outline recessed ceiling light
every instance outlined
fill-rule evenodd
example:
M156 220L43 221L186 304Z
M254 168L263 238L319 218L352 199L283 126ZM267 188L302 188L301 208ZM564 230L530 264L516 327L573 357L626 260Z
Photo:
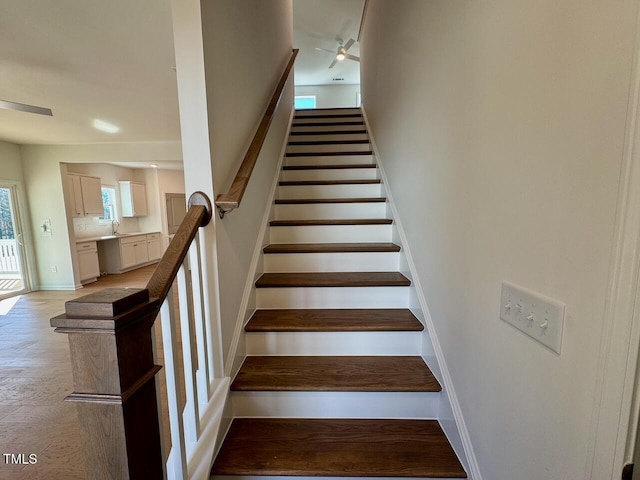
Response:
M120 127L117 126L102 120L97 119L93 119L93 124L94 128L107 133L116 133L120 131Z

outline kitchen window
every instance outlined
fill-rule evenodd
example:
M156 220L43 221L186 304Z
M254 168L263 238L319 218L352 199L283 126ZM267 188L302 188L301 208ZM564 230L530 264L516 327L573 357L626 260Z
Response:
M102 186L101 191L102 195L102 199L104 214L98 219L102 222L112 222L118 220L117 216L116 197L116 191L115 187L107 186Z

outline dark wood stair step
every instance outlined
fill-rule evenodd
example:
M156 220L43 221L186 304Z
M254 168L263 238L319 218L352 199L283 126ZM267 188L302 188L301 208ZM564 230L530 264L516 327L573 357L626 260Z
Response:
M304 132L306 131L291 131L289 136L313 135L320 135L318 136L327 135L335 135L358 134L365 134L367 133L366 129L361 129L357 130L338 130L332 131L328 130L312 131Z
M343 164L321 165L286 165L281 168L284 170L303 170L326 169L349 169L372 168L377 168L377 165L374 163L364 163L362 164Z
M307 112L311 113L322 112L329 112L339 110L347 110L355 112L360 112L362 111L360 107L324 107L320 108L301 108L295 109L295 112Z
M357 144L369 144L371 140L365 139L350 140L324 140L302 141L289 141L287 145L294 146L298 146L321 145L334 145Z
M258 288L278 288L301 287L365 287L388 286L408 286L412 283L405 276L398 272L309 272L297 273L265 273L256 281L255 286Z
M276 199L274 204L316 204L353 203L384 203L387 199L384 197L349 197L345 198L316 198L294 199Z
M393 243L369 243L355 242L353 243L304 243L282 244L271 244L264 247L263 252L267 254L312 253L344 253L367 252L399 252L401 247Z
M231 391L287 391L384 392L440 392L442 388L420 356L247 356L231 386Z
M382 180L378 179L362 179L358 180L321 180L299 181L280 181L278 186L311 186L334 185L349 185L372 184L380 184Z
M312 476L466 478L466 474L437 420L316 419L235 418L212 468L212 475Z
M392 219L313 219L311 220L276 220L270 221L270 226L278 227L281 226L333 226L356 225L386 225L394 223Z
M311 118L315 119L330 118L346 118L344 119L353 118L361 118L363 117L362 113L322 113L314 115L302 115L296 114L293 119L307 119Z
M421 331L425 328L408 309L275 309L271 310L257 310L253 315L245 327L245 332L327 332L350 331Z
M367 155L371 155L374 153L370 150L366 150L364 151L333 151L311 152L289 152L285 154L285 157L315 157L319 156L323 157L330 156L346 156Z
M304 122L298 122L294 121L292 124L292 127L307 127L311 126L316 127L329 126L352 125L362 125L364 128L364 123L362 120L358 121L358 120L351 121L345 120L346 121L328 122L321 122L323 121L306 123Z

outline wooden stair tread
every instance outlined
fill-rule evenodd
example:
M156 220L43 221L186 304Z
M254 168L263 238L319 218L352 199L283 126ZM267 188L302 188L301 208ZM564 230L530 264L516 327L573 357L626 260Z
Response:
M357 113L323 113L315 115L300 115L296 114L293 119L305 119L312 118L316 119L325 118L361 118L363 117L362 113Z
M381 179L366 179L352 180L348 179L346 180L318 180L296 181L280 181L278 186L309 186L332 185L351 185L374 184L381 184Z
M306 332L369 331L421 331L425 328L408 309L275 309L271 310L257 310L253 315L245 327L245 332Z
M374 153L370 150L365 150L361 151L355 150L357 151L332 151L310 152L287 152L284 157L316 157L339 156L346 156L367 155L371 155Z
M409 286L410 282L405 276L398 272L298 272L294 273L265 273L256 281L255 286L259 288L315 287L346 287L391 286Z
M393 220L391 219L316 219L312 220L276 220L270 221L270 226L318 226L341 225L385 225L392 224Z
M362 129L358 130L339 130L329 131L307 131L309 132L301 131L291 131L289 136L312 135L335 135L358 134L365 134L367 133L366 129Z
M346 203L384 203L387 199L384 197L366 197L356 198L349 197L347 198L308 198L286 199L276 199L274 204L316 204L320 203L323 204Z
M231 391L329 391L372 392L440 392L442 388L420 356L247 356L231 386Z
M297 141L293 140L288 142L288 145L293 146L298 146L321 145L335 145L358 144L369 144L371 140L365 139L356 139L350 140L319 140Z
M294 112L309 112L311 113L327 111L344 110L351 110L355 112L361 112L361 107L322 107L320 108L296 108Z
M298 122L294 121L292 124L292 127L306 127L311 126L315 127L328 126L353 125L360 125L364 126L364 122L356 120L354 121L350 121L328 122L311 122L307 123L303 122Z
M286 165L281 168L284 170L303 170L326 169L348 169L371 168L377 168L377 165L374 163L365 163L363 164L343 164L321 165Z
M255 475L379 477L466 478L465 472L436 420L315 419L237 418L233 421L212 469L212 475Z
M281 244L271 244L264 247L263 252L266 254L299 253L331 253L354 252L399 252L401 247L393 243L353 243L303 243Z

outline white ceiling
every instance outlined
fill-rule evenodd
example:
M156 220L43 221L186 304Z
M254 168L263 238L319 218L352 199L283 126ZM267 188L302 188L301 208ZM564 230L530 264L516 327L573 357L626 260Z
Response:
M1 0L0 5L0 99L52 108L53 117L0 109L0 139L19 144L40 143L77 143L180 140L176 79L170 6L167 0ZM118 134L103 133L91 127L95 118L120 126Z
M0 109L0 140L21 144L57 144L180 140L178 107L170 4L168 0L0 0L0 99L51 108L53 117ZM359 83L359 63L347 60L339 63L332 69L327 68L333 59L331 54L314 50L317 46L335 51L338 39L357 38L364 0L294 0L294 45L301 50L295 66L297 85ZM95 118L120 126L118 134L103 133L92 127ZM348 53L360 55L357 42ZM333 78L345 78L337 83Z
M300 85L350 84L360 84L360 78L359 63L349 60L338 62L332 69L328 68L335 56L327 52L319 51L314 48L318 47L334 51L338 48L338 38L345 43L351 38L357 41L365 0L293 0L294 22L294 47L300 49L295 66L295 84ZM359 56L359 45L357 42L348 50L351 55ZM333 78L343 78L344 80L334 81Z

